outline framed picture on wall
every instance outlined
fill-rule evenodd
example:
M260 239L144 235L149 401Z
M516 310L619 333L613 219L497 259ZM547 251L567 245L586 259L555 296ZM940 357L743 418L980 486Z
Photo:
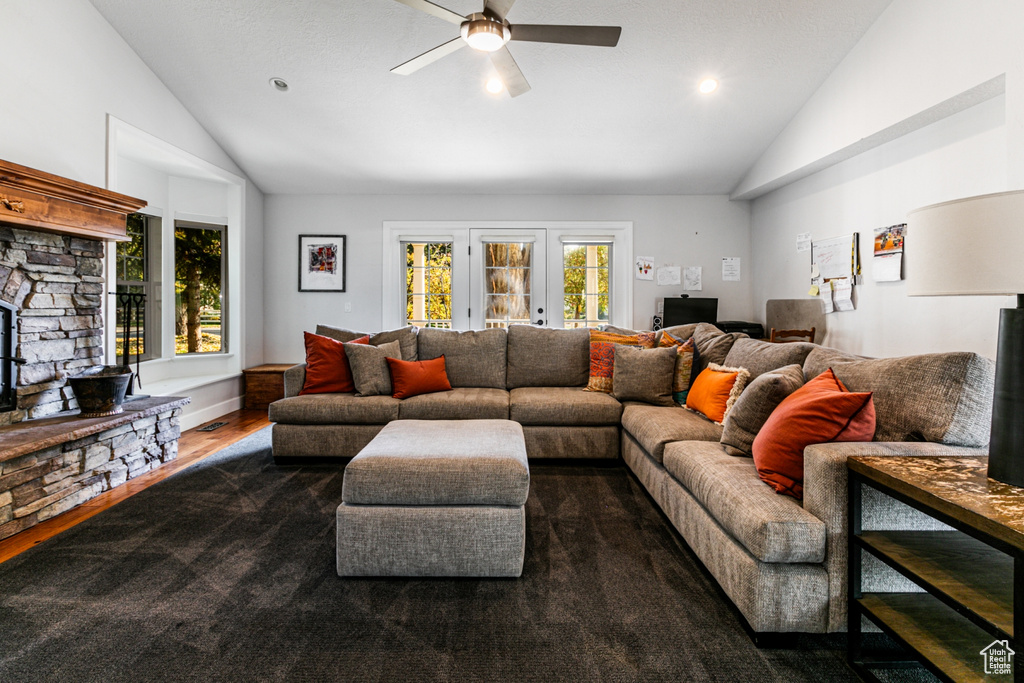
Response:
M345 235L299 235L299 292L318 291L345 292L346 239Z

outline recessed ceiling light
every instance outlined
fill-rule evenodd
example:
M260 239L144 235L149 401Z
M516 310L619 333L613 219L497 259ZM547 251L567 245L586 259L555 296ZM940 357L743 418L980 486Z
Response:
M699 88L700 92L704 94L708 94L715 91L718 87L719 84L717 80L712 78L708 78L700 82Z
M289 87L288 83L283 79L277 77L273 77L269 79L269 83L276 89L282 92L288 91Z
M500 78L494 77L487 81L486 86L485 85L487 91L492 94L498 94L502 92L504 88L504 85Z

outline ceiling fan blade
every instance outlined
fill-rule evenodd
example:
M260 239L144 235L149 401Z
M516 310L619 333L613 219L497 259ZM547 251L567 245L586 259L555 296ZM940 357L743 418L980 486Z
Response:
M484 8L485 12L495 15L500 19L505 19L506 15L513 5L516 0L485 0Z
M490 57L511 97L515 97L529 91L530 86L506 46L490 53Z
M408 75L450 54L467 45L467 44L460 36L426 52L392 69L391 72L403 75Z
M513 24L511 28L511 40L596 46L615 47L621 34L621 27L603 26L538 25L528 24Z
M426 0L396 0L400 3L410 7L427 13L439 18L457 25L461 25L466 19L462 16L452 11L440 6Z

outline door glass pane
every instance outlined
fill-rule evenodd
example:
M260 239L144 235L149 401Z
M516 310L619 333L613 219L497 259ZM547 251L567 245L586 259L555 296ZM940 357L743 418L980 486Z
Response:
M609 300L610 273L609 266L611 244L563 244L564 326L569 328L582 327L593 327L608 322L610 313Z
M432 243L405 243L406 265L406 323L420 327L451 328L451 296L452 246L451 242L436 242Z
M530 299L532 275L532 243L485 243L484 248L484 260L485 268L484 285L485 327L506 327L512 323L531 321Z

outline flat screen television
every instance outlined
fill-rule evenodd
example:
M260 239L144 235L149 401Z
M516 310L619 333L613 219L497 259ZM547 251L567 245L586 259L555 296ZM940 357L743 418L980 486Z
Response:
M718 299L714 298L674 297L665 297L664 302L664 313L663 326L668 327L676 325L705 322L714 324L717 320Z

